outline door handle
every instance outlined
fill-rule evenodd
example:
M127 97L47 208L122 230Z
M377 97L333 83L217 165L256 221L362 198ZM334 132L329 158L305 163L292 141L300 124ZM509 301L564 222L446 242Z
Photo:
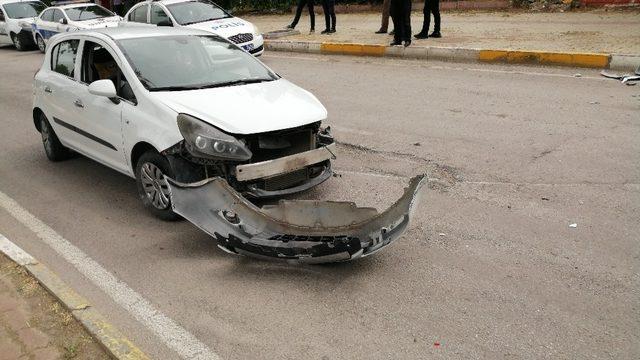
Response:
M52 91L50 87L49 86L45 86L44 88L44 92L47 93L52 93Z
M84 106L82 102L78 99L76 101L75 99L74 105L79 108L84 108Z

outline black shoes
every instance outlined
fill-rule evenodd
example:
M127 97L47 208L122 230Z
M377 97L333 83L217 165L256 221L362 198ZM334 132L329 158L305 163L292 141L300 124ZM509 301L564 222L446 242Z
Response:
M330 34L331 32L331 30L330 29L326 29L322 31L321 34Z
M396 41L394 40L391 44L390 42L390 46L397 46L402 45L402 42L398 41Z
M333 28L328 32L332 33L335 33L336 31L335 27Z
M429 37L436 38L441 38L442 36L440 32L435 32L435 31L430 35L429 36Z
M381 29L375 32L377 34L386 34L387 32L388 31L384 30Z
M286 26L285 29L294 29L295 27L294 25L290 24Z
M411 40L408 40L404 41L404 47L407 47L411 45Z
M417 34L414 37L417 39L427 39L429 36L427 32L421 32Z

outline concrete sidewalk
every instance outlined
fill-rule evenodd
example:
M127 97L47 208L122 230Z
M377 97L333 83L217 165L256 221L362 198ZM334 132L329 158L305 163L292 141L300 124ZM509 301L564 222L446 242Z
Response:
M69 311L63 308L57 301L17 264L0 253L0 359L68 359L72 358L91 359L111 359L102 349L72 316Z
M412 46L426 46L489 49L534 50L556 52L608 53L623 54L640 54L640 10L616 11L605 11L602 9L585 12L548 13L533 13L512 11L474 12L442 12L442 39L415 40ZM319 42L340 42L387 45L391 42L391 36L373 34L380 26L380 14L374 13L362 14L337 14L337 33L330 35L321 35L320 31L324 30L324 16L316 14L316 34L308 34L309 28L308 14L303 16L297 28L302 34L284 38L288 40ZM291 14L280 15L244 16L248 20L257 25L264 33L284 28L293 19ZM422 24L422 11L415 11L412 15L412 28L414 33L419 32Z

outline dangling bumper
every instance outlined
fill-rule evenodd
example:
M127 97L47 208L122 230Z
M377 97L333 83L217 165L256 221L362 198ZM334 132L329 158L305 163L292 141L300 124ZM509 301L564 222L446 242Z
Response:
M426 182L426 175L413 177L403 195L390 207L380 214L374 208L361 208L350 202L339 202L302 200L296 201L282 200L276 205L257 207L239 194L223 178L213 178L190 184L182 184L169 179L173 210L202 230L217 239L220 248L230 253L265 258L313 263L346 261L370 255L389 245L400 237L409 226L411 217L423 186Z

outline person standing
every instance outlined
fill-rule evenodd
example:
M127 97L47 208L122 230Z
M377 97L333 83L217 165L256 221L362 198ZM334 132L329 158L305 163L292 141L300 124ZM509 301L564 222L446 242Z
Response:
M308 7L309 14L310 18L310 33L315 32L315 21L314 4L314 0L298 0L297 4L296 13L293 22L285 28L294 29L298 23L305 5Z
M335 0L323 0L322 4L325 19L326 29L320 33L324 34L336 33L336 25L335 4Z
M391 0L383 0L382 9L382 14L381 25L380 29L375 33L377 34L386 34L388 30L389 21L390 13L390 8Z
M394 25L395 32L394 33L394 41L389 45L394 46L404 44L405 48L411 44L411 23L410 19L412 2L411 0L391 0L391 15Z
M123 9L124 5L122 0L112 0L112 9L117 15L122 16L124 15Z
M425 0L424 10L423 11L424 17L422 30L417 34L416 33L415 38L420 39L426 39L429 37L438 38L442 38L440 31L441 20L439 8L439 0ZM434 32L430 35L428 34L430 26L430 20L431 14L433 14L434 20Z

